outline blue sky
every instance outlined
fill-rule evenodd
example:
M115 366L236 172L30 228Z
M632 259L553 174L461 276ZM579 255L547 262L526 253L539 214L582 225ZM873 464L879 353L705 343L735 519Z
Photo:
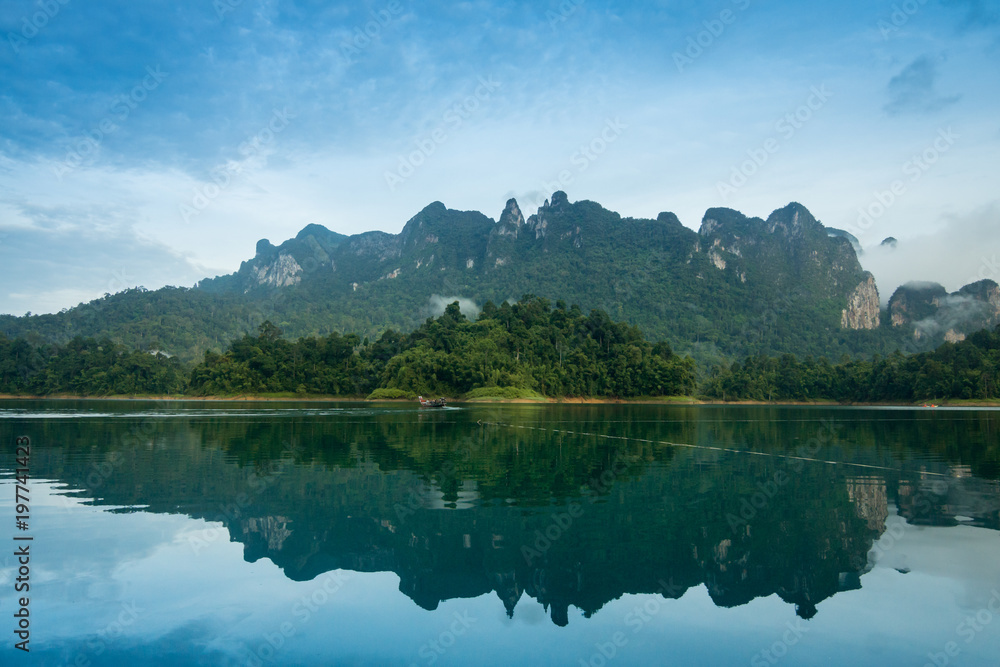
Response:
M433 3L382 0L344 4L310 1L226 0L119 2L108 0L7 0L0 7L0 313L51 312L129 286L185 285L237 269L261 237L280 243L311 222L348 234L376 228L397 233L408 218L432 201L497 217L512 195L529 215L555 188L635 218L671 211L696 229L706 208L725 205L759 217L794 200L803 203L827 226L850 228L868 249L861 262L875 273L884 300L901 281L929 278L953 290L979 276L1000 279L996 158L1000 147L1000 3L995 0L812 3L747 0L618 3L593 0ZM894 253L877 247L890 234L901 241Z

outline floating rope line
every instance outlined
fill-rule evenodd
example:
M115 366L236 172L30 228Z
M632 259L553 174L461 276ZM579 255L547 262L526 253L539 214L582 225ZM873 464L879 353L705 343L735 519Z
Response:
M838 466L844 466L894 472L906 472L897 468L867 464L827 460L787 454L780 454L706 445L699 445L647 439L629 436L618 436L605 434L573 431L561 429L546 429L537 427L491 422L477 421L480 426L496 426L580 436L587 436L664 445L672 447L706 450L738 454L787 459ZM919 474L942 477L950 477L945 473L919 471Z

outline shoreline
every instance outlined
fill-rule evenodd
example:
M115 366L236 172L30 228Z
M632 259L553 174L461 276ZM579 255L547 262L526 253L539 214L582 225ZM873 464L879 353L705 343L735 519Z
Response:
M501 398L482 397L465 400L449 399L449 404L521 404L544 405L609 405L718 406L804 406L837 407L924 407L931 409L938 407L987 407L1000 408L1000 399L942 399L935 403L921 402L908 403L900 402L872 402L843 403L831 400L791 401L760 401L754 400L720 401L699 399L694 397L650 397L630 399L594 397L530 398ZM42 396L0 394L0 400L68 400L125 401L262 402L367 403L395 403L402 404L415 403L413 399L369 399L360 397L307 396L303 397L250 395L218 396L139 395L131 396L92 396L65 394Z

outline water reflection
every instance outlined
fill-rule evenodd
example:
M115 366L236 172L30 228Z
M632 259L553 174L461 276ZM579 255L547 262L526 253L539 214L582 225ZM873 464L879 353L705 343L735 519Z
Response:
M702 584L718 607L733 607L775 594L805 620L817 614L820 603L841 591L857 589L888 538L886 519L897 514L909 525L1000 527L1000 495L996 481L996 413L959 414L964 447L955 445L955 422L917 412L755 409L699 410L642 407L489 408L430 413L394 408L288 410L261 408L215 410L176 406L138 411L104 406L91 414L115 414L115 419L21 420L16 425L34 440L33 474L68 485L65 495L126 512L182 514L218 524L185 537L193 557L221 539L241 542L247 563L270 558L291 581L310 581L329 571L394 572L400 579L399 589L423 609L433 610L446 600L496 594L511 618L525 596L541 602L556 625L566 626L571 605L588 617L624 594L652 593L673 599ZM0 415L4 429L11 429L23 413Z

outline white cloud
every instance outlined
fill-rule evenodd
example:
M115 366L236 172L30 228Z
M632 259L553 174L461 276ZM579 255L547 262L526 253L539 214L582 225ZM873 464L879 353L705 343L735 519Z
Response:
M1000 235L996 234L1000 226L1000 202L994 202L964 214L945 217L938 229L922 234L918 233L898 236L898 245L894 248L879 245L866 249L860 258L862 265L874 274L882 298L885 303L897 287L911 281L920 280L937 282L952 292L967 284L986 278L1000 282Z

